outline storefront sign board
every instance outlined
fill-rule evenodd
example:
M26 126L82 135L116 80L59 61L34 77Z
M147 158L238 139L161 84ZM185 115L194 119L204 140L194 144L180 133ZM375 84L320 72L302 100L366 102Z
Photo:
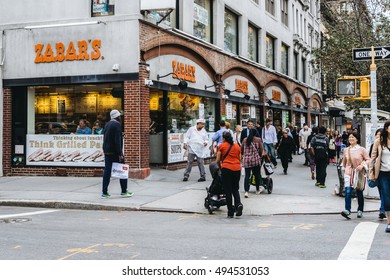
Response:
M69 166L104 167L104 156L102 148L103 144L103 135L79 135L73 134L67 135L59 134L55 135L33 134L27 134L26 155L26 165L39 166Z

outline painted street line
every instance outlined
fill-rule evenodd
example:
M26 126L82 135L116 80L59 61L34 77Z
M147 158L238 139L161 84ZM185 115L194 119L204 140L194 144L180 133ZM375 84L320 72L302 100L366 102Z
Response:
M17 217L26 216L37 215L50 213L59 211L61 210L45 210L41 211L29 212L17 214L1 215L0 214L0 219L10 218Z
M372 244L378 225L377 223L367 222L363 222L358 224L355 228L346 245L340 254L337 260L366 260Z

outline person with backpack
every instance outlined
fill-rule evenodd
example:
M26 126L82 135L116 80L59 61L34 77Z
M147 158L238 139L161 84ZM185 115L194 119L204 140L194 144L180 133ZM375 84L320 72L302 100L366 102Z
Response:
M315 185L321 188L326 188L325 182L327 173L326 172L327 167L328 163L328 156L329 138L325 134L327 129L323 126L320 126L318 134L313 137L310 144L312 154L314 155L316 167L316 177L317 181Z

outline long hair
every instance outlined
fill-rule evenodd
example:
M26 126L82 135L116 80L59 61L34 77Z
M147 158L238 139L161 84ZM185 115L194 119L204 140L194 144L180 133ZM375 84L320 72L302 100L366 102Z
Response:
M390 120L387 120L384 125L383 131L380 140L381 138L381 146L383 147L387 147L389 150L389 147L387 145L389 136L388 129L389 125L390 127Z
M233 139L230 133L231 132L226 131L222 133L224 134L222 136L224 140L225 138L225 141L232 145L233 143Z
M255 138L257 131L257 129L256 128L252 128L250 129L248 134L249 134L247 138L246 143L248 147L252 144L254 136Z

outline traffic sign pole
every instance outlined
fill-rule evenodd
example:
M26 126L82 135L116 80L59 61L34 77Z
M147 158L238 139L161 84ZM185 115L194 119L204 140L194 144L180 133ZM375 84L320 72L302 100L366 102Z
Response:
M376 72L377 68L375 62L375 53L373 45L371 48L371 54L372 62L370 66L370 70L371 78L370 77L371 83L371 121L372 125L371 130L371 142L373 143L375 139L375 133L377 129L378 125L377 110L377 89Z

